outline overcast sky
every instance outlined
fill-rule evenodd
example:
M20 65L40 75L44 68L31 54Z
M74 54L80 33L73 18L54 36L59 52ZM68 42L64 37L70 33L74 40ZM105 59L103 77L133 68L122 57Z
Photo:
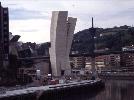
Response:
M22 35L21 36L20 41L27 42L34 42L41 43L45 42L50 41L50 31L51 15L52 11L61 11L59 10L65 11L65 10L69 11L69 16L77 18L77 22L76 26L75 33L81 30L91 27L91 17L95 17L94 18L95 27L100 27L104 28L123 25L128 25L132 26L134 23L134 0L63 0L14 0L1 0L2 6L4 7L8 7L9 9L10 27L10 31L14 34Z

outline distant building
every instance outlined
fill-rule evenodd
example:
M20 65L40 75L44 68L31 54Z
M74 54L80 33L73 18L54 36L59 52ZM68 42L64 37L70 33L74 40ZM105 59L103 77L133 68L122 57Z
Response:
M126 53L122 53L121 56L121 67L123 70L130 71L134 71L134 52L132 53L133 52L129 53L130 52Z
M32 82L32 81L36 76L36 68L34 67L26 68L22 67L24 68L18 68L17 74L17 78L20 83L27 83Z
M1 6L1 1L0 4L0 67L3 67L7 65L8 61L9 47L9 19L8 8L5 8Z
M104 55L96 56L95 59L95 68L98 70L110 69L115 68L119 68L120 66L120 54L110 54L108 55ZM90 70L92 69L92 60L90 56L89 57L79 56L77 57L70 57L70 62L73 69L79 69L84 68Z
M130 46L128 46L122 47L122 51L134 51L134 45Z
M74 69L78 69L85 68L85 57L81 56L77 57L70 57L71 68L72 67Z
M85 57L85 68L89 70L91 70L92 67L91 62L92 61L91 57Z
M17 79L22 83L28 83L32 81L39 80L43 81L45 77L49 74L49 62L48 61L44 61L40 60L36 59L38 60L34 60L34 64L30 67L24 67L24 66L20 68L18 68L17 75Z
M101 55L103 56L99 56L95 57L95 61L96 69L99 69L100 70L106 67L107 62L106 61L107 59L107 55ZM107 67L108 67L108 66L107 65Z
M111 54L107 56L109 56L108 60L109 58L109 66L112 67L116 67L114 68L120 67L120 54Z

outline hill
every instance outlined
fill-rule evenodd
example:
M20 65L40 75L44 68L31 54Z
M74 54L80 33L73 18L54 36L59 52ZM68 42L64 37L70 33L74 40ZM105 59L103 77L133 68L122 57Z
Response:
M134 44L134 27L129 27L131 26L124 25L124 26L109 28L104 29L102 28L96 28L95 45L96 49L103 49L107 48L110 51L121 51L121 48L124 46L126 46ZM81 31L80 31L75 34L74 35L71 51L74 52L76 52L80 54L89 54L93 52L93 47L92 49L93 41L91 39L91 31L89 29L85 29Z

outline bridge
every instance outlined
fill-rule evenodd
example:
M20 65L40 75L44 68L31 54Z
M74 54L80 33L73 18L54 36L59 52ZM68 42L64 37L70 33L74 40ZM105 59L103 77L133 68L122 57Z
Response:
M95 56L107 55L112 54L116 54L129 53L134 53L134 51L108 51L106 52L95 52ZM39 56L35 57L28 57L22 58L18 58L18 60L34 60L39 59L49 61L50 57L51 56ZM73 57L81 57L79 56L89 57L93 55L91 54L71 54L68 56Z

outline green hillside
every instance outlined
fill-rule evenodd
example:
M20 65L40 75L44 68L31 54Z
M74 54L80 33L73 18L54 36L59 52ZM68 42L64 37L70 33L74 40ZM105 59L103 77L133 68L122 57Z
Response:
M96 37L95 41L96 49L102 49L107 48L111 51L120 51L121 49L121 47L130 45L134 44L134 27L129 27L131 26L124 25L124 26L109 28L104 29L102 28L96 28ZM88 54L92 53L93 49L92 48L93 43L91 39L91 31L89 29L85 29L85 30L80 31L75 34L74 33L74 37L72 47L72 51L76 51L81 54L81 53L84 54L82 53Z

